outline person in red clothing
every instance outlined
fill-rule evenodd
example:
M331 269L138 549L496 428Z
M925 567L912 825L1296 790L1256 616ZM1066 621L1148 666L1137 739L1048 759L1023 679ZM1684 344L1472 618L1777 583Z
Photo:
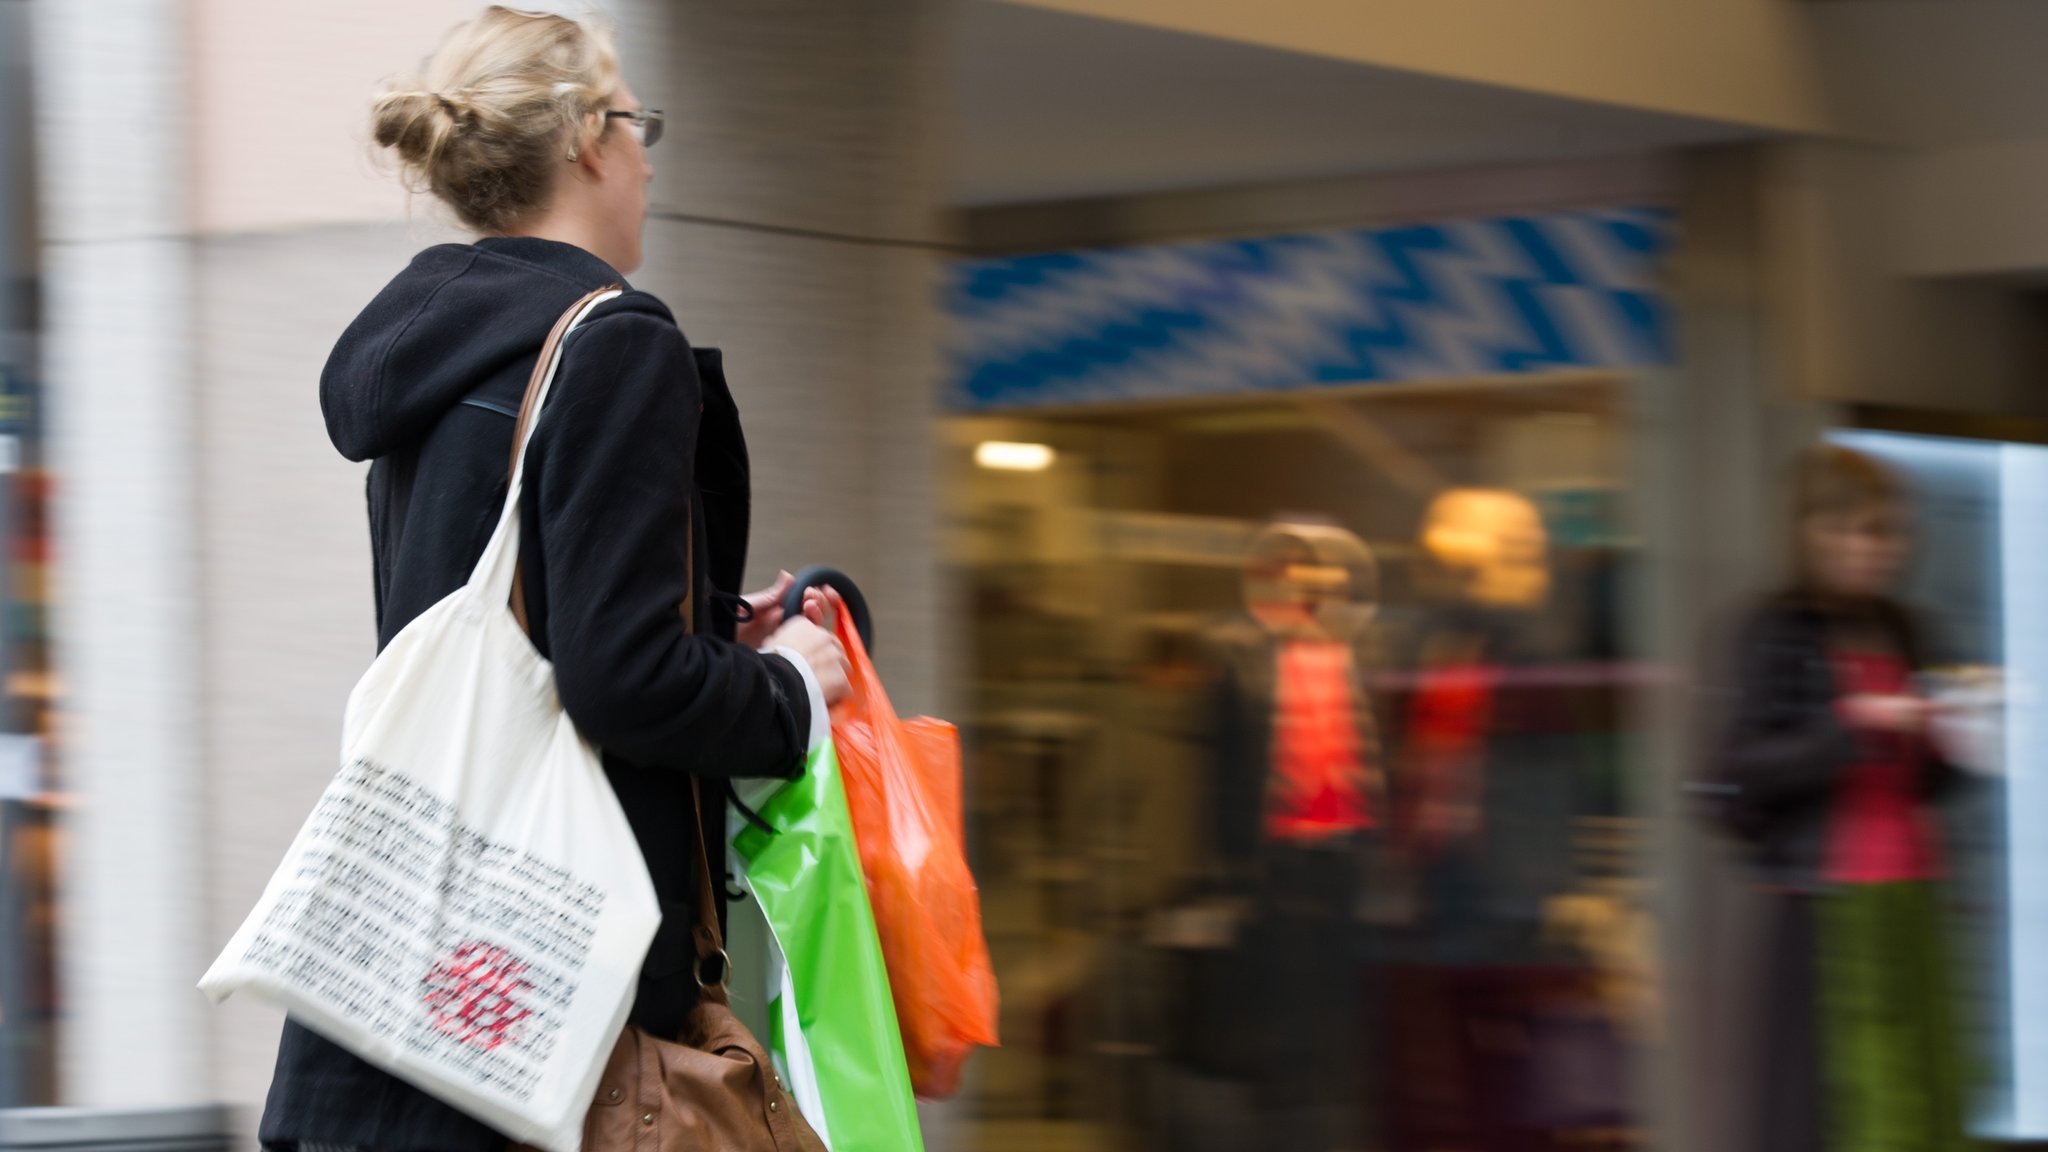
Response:
M1929 738L1936 706L1913 688L1926 654L1911 613L1892 596L1909 556L1908 492L1902 480L1875 458L1845 448L1822 445L1802 456L1794 477L1797 577L1747 616L1721 684L1727 711L1713 753L1714 790L1723 822L1747 841L1760 885L1773 894L1758 1074L1763 1078L1755 1147L1770 1152L1813 1152L1818 1149L1941 1152L1965 1148L1963 1078L1947 983L1938 881L1943 867L1934 802L1961 778Z

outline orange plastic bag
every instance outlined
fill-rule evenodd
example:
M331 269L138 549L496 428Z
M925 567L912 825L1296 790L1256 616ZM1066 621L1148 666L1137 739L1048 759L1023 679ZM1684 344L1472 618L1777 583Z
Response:
M847 612L841 612L838 631L848 653L852 694L833 711L833 738L914 1089L920 1097L943 1098L956 1092L963 1066L974 1047L997 1045L998 990L981 924L979 895L964 852L960 741L954 725L927 717L898 719Z

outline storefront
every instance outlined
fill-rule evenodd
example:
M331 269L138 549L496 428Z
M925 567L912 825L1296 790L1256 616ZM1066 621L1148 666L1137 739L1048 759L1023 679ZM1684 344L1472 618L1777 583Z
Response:
M1646 1077L1661 995L1645 897L1643 689L1656 679L1644 634L1635 490L1649 377L1674 354L1659 262L1673 235L1669 211L1637 205L1369 229L966 261L953 269L949 543L968 621L969 830L1004 998L1004 1048L979 1056L968 1094L977 1147L1241 1147L1294 1137L1304 1147L1635 1147L1647 1140Z

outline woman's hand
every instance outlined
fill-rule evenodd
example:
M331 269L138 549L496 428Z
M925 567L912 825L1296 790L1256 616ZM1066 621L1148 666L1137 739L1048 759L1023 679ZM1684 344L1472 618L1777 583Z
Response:
M850 686L847 655L839 640L810 616L811 605L807 602L805 616L782 624L771 637L768 646L790 649L804 659L817 679L828 707L836 704L850 695Z
M1840 703L1841 714L1851 726L1867 730L1915 734L1924 733L1937 709L1937 705L1918 696L1902 695L1857 694L1843 698Z
M769 646L785 621L784 602L794 582L793 574L782 570L769 588L745 594L744 598L752 610L750 619L738 623L735 640L756 650ZM836 614L840 601L837 593L814 588L806 591L804 603L804 615L828 633L835 632Z
M803 607L805 617L825 631L836 636L839 614L843 609L843 599L838 591L830 588L812 588L806 591Z
M756 649L782 647L801 655L817 678L828 706L834 705L850 694L847 657L843 646L835 635L836 620L843 601L834 590L807 589L801 618L788 620L782 606L795 579L788 571L782 571L770 588L744 596L752 609L752 618L738 626L736 640Z
M783 601L794 582L793 574L782 570L768 589L745 594L744 599L751 609L751 618L737 624L736 639L739 643L758 650L766 646L784 621Z

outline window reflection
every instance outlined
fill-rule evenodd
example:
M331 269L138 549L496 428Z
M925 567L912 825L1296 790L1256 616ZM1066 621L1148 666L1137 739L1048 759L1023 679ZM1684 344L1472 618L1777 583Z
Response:
M1642 673L1620 593L1638 553L1625 493L1629 421L1622 382L1547 380L1515 386L1395 389L1027 419L957 418L948 425L956 465L949 552L969 596L969 815L988 932L1004 991L1004 1048L977 1056L966 1096L974 1148L1413 1148L1636 1147L1644 1121L1640 1087L1657 990L1636 817L1647 753L1632 726ZM989 466L988 443L1034 446L1031 469Z

